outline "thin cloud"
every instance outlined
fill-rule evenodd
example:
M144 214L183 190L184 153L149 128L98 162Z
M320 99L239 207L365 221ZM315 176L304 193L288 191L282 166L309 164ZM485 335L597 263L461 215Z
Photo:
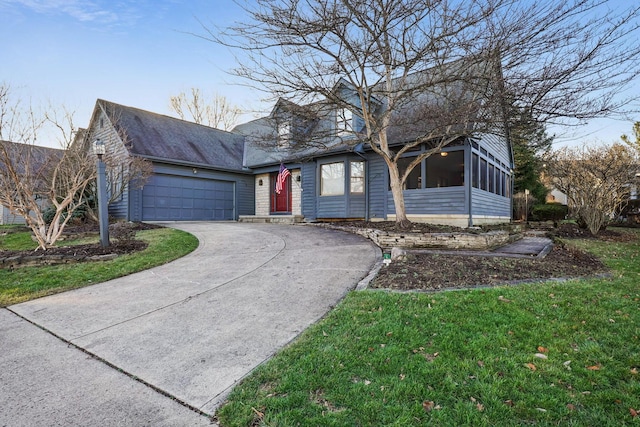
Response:
M84 0L6 0L5 3L12 4L17 4L29 9L36 13L49 15L52 14L65 14L81 22L94 22L104 24L113 24L122 21L122 18L115 12L107 9L92 1Z

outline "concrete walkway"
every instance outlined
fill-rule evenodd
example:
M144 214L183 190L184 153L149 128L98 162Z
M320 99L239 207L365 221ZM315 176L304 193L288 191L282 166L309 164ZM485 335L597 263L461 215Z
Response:
M200 246L192 254L166 265L108 282L12 306L0 312L0 407L0 426L60 425L185 426L210 425L209 418L235 383L319 319L367 274L380 257L379 249L365 239L348 233L307 226L224 223L172 223L167 225L188 231L200 238Z

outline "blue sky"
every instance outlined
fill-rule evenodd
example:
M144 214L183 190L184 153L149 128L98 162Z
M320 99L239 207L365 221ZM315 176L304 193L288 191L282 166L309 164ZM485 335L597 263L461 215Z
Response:
M95 102L99 98L164 114L170 114L169 97L196 86L206 93L220 93L236 104L247 109L259 108L259 94L231 83L232 77L226 73L236 62L227 49L195 36L205 32L200 24L223 26L242 16L241 11L232 1L191 0L187 2L174 0L112 1L92 0L0 0L0 81L8 83L14 92L36 104L64 105L75 113L76 126L87 127Z
M117 0L0 0L0 81L9 84L15 92L37 104L64 105L75 113L75 126L87 127L95 102L99 98L163 114L173 115L169 107L169 97L196 86L208 94L219 93L246 110L268 109L271 105L260 103L261 93L234 83L234 78L226 73L236 62L227 49L195 36L204 32L200 22L211 28L225 26L243 18L243 11L231 0L143 0L139 1ZM572 143L597 140L611 142L631 129L631 122L599 121L585 128L553 131L565 133L566 138L558 140ZM244 118L251 119L255 115L247 114Z

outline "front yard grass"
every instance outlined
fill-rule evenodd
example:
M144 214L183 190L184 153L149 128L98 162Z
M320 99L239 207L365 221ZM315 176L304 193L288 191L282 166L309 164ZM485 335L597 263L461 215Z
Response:
M326 318L303 333L300 338L258 369L233 390L226 404L216 413L221 426L491 426L550 425L577 426L611 426L640 425L640 280L640 241L620 243L587 239L568 242L599 256L612 270L613 278L571 281L435 293L393 293L373 290L351 293Z
M0 270L0 308L43 296L105 281L130 274L163 264L183 256L197 248L198 240L191 234L178 230L167 228L138 231L136 238L148 241L148 247L142 251L120 256L113 260L49 266L19 268L14 270ZM23 249L33 249L34 245L29 232L8 234L0 242L0 249L18 250ZM64 241L65 246L73 243L72 241ZM82 243L88 242L83 238Z

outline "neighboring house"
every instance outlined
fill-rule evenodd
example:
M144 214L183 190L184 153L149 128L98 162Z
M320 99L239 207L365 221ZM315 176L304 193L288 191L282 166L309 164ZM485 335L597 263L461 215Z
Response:
M8 188L14 188L14 178L5 179L6 170L4 163L8 158L12 162L18 174L23 174L22 179L26 182L32 183L34 194L40 207L44 208L51 203L42 195L47 193L45 178L62 154L62 150L47 147L4 141L0 141L0 150L2 150L0 157L0 182ZM25 218L12 212L9 207L0 204L0 225L13 224L25 224Z
M568 198L566 194L559 190L554 187L555 188L551 188L551 189L547 195L545 202L548 203L558 203L563 205L567 205L568 203Z
M354 134L363 124L356 111L339 110L323 103L301 106L280 99L269 116L237 126L231 133L102 100L98 100L89 127L92 138L101 138L113 150L126 150L130 154L146 158L153 162L154 175L142 189L125 191L121 201L110 206L110 215L129 220L240 220L276 221L283 220L311 221L343 219L394 220L395 214L387 168L383 160L363 144L354 145ZM495 135L486 134L473 138L461 138L425 160L408 177L404 194L407 214L410 220L462 226L509 222L511 218L511 203L513 159L509 140ZM311 133L329 135L321 144L311 145L295 143ZM280 166L285 165L291 173L280 192L274 189ZM389 135L399 143L407 138L408 132L392 129ZM416 153L428 149L424 144L406 155L400 166L407 165Z

